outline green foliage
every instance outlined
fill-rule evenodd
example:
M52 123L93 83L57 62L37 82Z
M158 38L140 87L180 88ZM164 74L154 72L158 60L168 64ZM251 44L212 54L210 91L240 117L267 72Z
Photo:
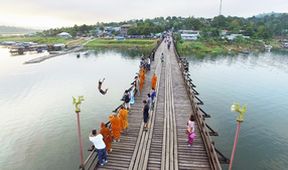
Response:
M87 35L91 32L90 31L95 29L95 25L88 25L84 24L80 26L76 25L72 26L74 27L64 27L55 29L51 29L43 31L44 35L49 36L56 36L58 34L62 32L67 32L71 34L72 36L76 36L77 34L81 35L85 34L83 35Z
M152 48L156 45L156 40L142 39L131 39L123 40L105 39L96 39L92 41L91 41L87 44L84 46L89 48L106 47L131 47L144 48L148 47L149 48L153 47Z
M264 15L260 17L243 18L241 17L232 17L230 16L226 17L221 15L210 19L190 17L186 18L182 17L176 17L174 16L165 18L163 17L159 17L152 19L148 19L132 20L118 23L114 22L108 23L98 23L95 25L85 25L70 27L54 29L47 30L42 33L47 36L54 36L62 32L69 32L72 36L81 35L88 35L90 34L98 28L103 31L105 26L116 26L118 27L125 24L135 25L129 29L128 32L129 35L149 35L152 33L158 33L173 28L174 30L187 29L200 30L204 37L219 37L221 30L227 30L233 33L241 33L248 36L255 38L265 39L269 39L274 36L288 36L288 14L286 13L281 14Z
M48 44L61 43L66 43L70 41L72 40L70 40L58 37L42 37L38 36L34 37L27 37L23 36L19 37L20 36L15 36L13 37L0 37L0 42L7 41L25 42L32 42Z

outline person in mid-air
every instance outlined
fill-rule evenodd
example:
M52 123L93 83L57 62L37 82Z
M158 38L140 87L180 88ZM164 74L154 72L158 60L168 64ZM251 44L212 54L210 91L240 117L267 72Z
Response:
M98 89L101 94L104 95L107 93L108 89L108 88L105 90L102 89L102 85L105 79L104 77L102 81L100 80L99 79L98 85Z

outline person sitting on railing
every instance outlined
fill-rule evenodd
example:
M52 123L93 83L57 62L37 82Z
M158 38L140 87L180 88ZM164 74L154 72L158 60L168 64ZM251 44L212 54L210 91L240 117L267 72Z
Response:
M152 54L152 58L151 58L153 62L155 58L155 50L153 50Z
M187 132L188 142L188 146L191 146L192 145L195 138L196 138L195 127L195 120L194 115L191 114L190 118L187 123L187 130L186 134Z
M151 61L149 57L147 57L147 70L150 71L151 63Z
M134 81L135 85L134 83L135 89L135 93L133 94L138 94L136 95L140 96L140 86L139 88L140 84L139 77L137 76L134 77ZM137 72L137 74L138 74L138 73Z
M125 92L123 96L124 104L125 108L129 110L130 108L130 102L131 98L130 95L129 90L125 90Z
M121 107L118 114L121 121L121 124L122 130L126 130L128 127L128 110L124 108L126 107L121 106Z
M151 89L156 89L157 81L157 77L155 73L154 73L151 80Z
M116 115L118 114L113 114L109 116L109 120L111 124L111 129L112 135L114 139L114 141L118 142L120 141L121 133L121 122L118 116Z
M145 64L144 56L142 54L140 62L140 68L143 68Z
M107 93L108 89L108 88L105 90L102 89L102 85L105 79L104 77L102 81L100 80L99 79L98 85L98 89L101 94L104 95Z
M106 127L106 126L102 121L101 125L101 129L100 132L103 136L104 144L105 142L107 152L112 152L111 144L113 139L112 136L110 129Z
M102 134L97 134L96 128L95 130L94 128L89 136L89 140L92 142L96 149L98 156L98 163L102 166L108 162L107 157L106 150L106 146L103 140L103 138Z

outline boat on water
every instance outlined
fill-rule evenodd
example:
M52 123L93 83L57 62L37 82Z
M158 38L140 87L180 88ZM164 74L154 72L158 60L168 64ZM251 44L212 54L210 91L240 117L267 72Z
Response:
M13 46L11 47L9 52L13 55L23 55L25 51L25 48L22 46Z
M63 51L49 51L49 54L59 54L63 53Z

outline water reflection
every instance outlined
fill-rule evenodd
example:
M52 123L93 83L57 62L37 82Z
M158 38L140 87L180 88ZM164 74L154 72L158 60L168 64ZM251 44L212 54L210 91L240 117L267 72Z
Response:
M110 52L120 53L121 55L126 57L127 59L127 57L131 59L133 59L143 55L145 56L149 54L150 54L151 50L152 49L144 48L131 48L127 49L123 48L113 48L115 49L107 48L97 48L99 49L95 49L89 52L90 53L92 52L96 56L100 55L109 51Z

